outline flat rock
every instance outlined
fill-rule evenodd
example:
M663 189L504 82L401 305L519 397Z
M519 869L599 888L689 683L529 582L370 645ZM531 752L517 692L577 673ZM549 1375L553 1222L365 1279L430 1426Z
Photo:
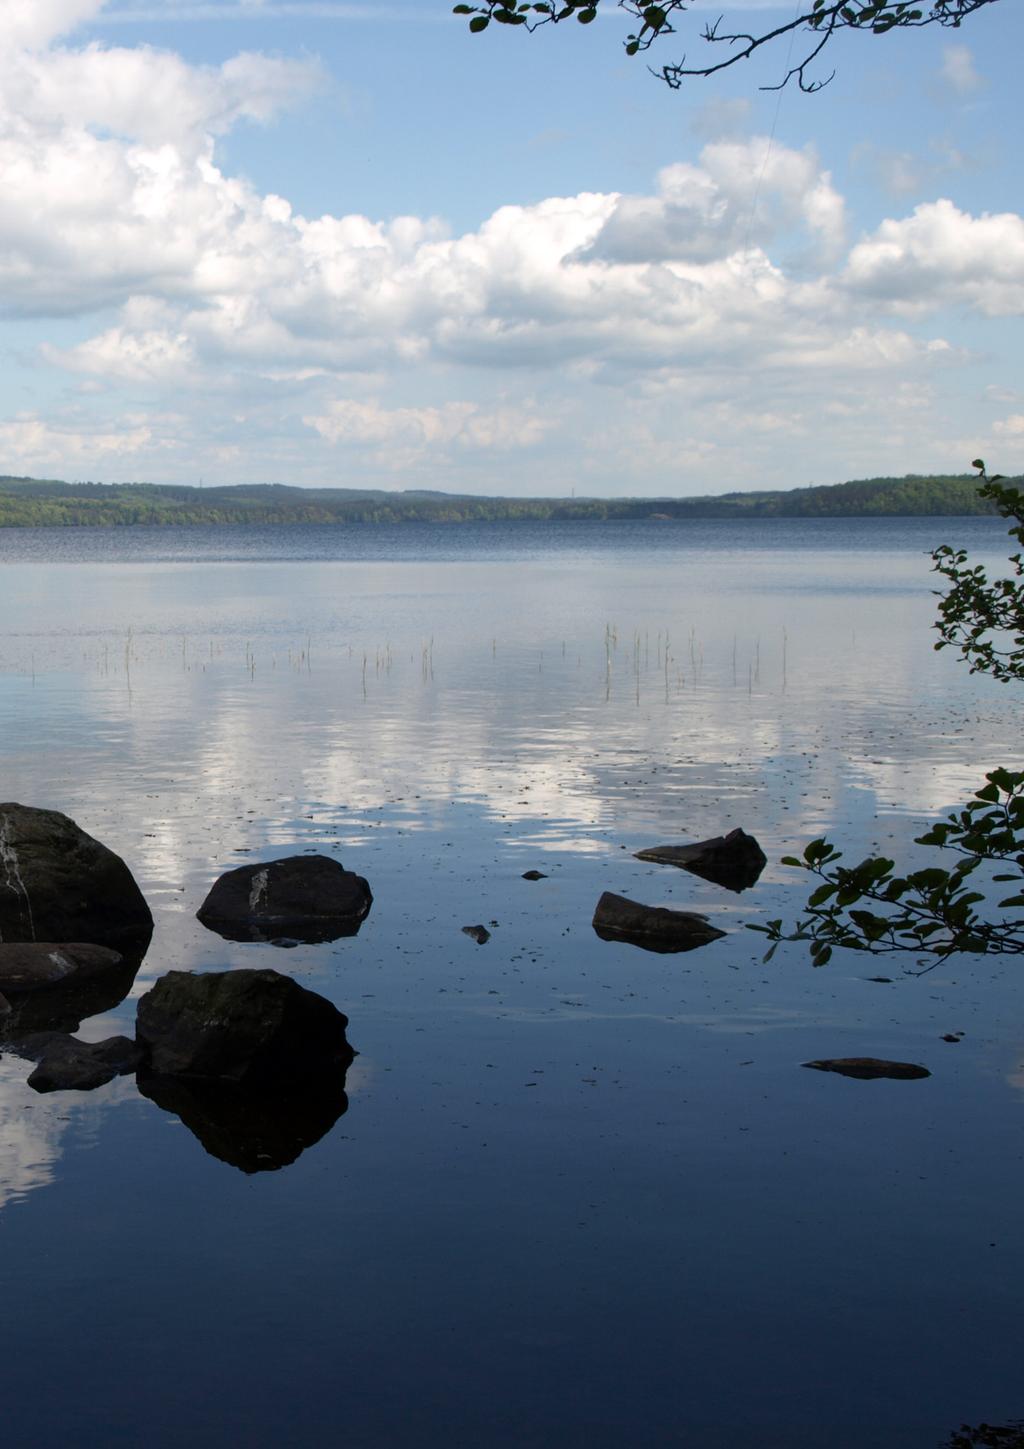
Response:
M136 1036L145 1054L145 1072L154 1076L181 1076L230 1081L251 1086L297 1086L335 1078L346 1070L355 1055L344 1034L348 1019L332 1003L275 970L242 970L201 974L171 971L138 1001Z
M0 943L0 988L12 994L40 989L68 983L71 978L85 979L121 967L124 959L120 953L107 947L83 943L62 944L37 942L21 943Z
M491 933L486 927L480 924L461 927L462 933L467 935L477 943L481 945L486 943L491 937Z
M878 1079L909 1080L931 1077L930 1071L921 1065L867 1057L850 1057L846 1058L816 1060L803 1063L805 1067L828 1072L832 1072L860 1080Z
M87 942L117 945L122 939L147 940L152 930L152 915L126 863L61 813L9 802L0 804L0 939L5 943L28 942Z
M0 1017L0 1043L21 1038L32 1033L56 1031L66 1035L75 1032L84 1020L112 1009L130 993L142 959L141 951L125 955L122 964L91 974L75 973L42 989L10 992L11 1013Z
M243 865L222 875L214 884L196 915L204 925L229 940L288 944L324 942L355 934L371 908L373 898L367 880L346 869L335 859L320 855L302 855Z
M645 905L606 891L600 898L592 922L594 930L602 939L621 941L658 953L674 953L692 950L723 937L726 933L711 925L707 917L701 914Z
M724 835L687 845L661 845L635 852L636 859L677 866L736 893L755 885L767 862L766 856L754 837L737 828Z
M546 874L535 869L531 869L523 873L521 878L530 881L536 881L548 878Z
M39 1063L28 1078L28 1086L41 1093L57 1090L91 1090L108 1082L116 1076L135 1071L142 1056L135 1042L125 1037L112 1037L98 1043L85 1043L70 1035L48 1031L27 1037L16 1044L16 1053Z

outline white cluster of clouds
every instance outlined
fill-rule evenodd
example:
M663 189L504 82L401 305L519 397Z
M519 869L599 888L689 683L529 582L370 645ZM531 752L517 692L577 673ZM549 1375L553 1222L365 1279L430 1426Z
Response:
M0 437L10 459L35 466L93 450L99 456L176 460L182 409L202 429L210 395L230 396L238 437L230 439L224 412L207 442L215 457L290 462L303 435L308 448L362 450L387 469L409 469L421 460L540 446L562 422L577 427L587 392L612 384L632 398L668 397L717 402L739 397L751 418L778 412L800 426L792 398L810 388L826 406L825 383L868 375L887 399L893 378L916 379L922 389L953 348L907 329L944 307L961 307L994 318L1024 311L1024 220L1017 214L972 216L947 201L934 201L851 242L844 201L812 148L794 149L760 138L710 142L696 160L665 167L650 194L588 193L502 207L471 232L453 236L438 219L405 216L381 223L356 214L307 217L218 167L216 139L240 121L266 122L325 82L317 65L242 53L219 67L194 66L168 51L60 42L72 26L101 12L103 0L0 0L0 25L11 47L0 81L0 307L10 317L91 319L91 335L68 347L41 342L39 358L87 392L128 399L119 427L21 416L0 420ZM276 396L290 443L268 453L267 396ZM970 53L950 58L951 84L970 90ZM558 406L536 403L555 369L561 370ZM255 410L262 419L252 459L242 442Z

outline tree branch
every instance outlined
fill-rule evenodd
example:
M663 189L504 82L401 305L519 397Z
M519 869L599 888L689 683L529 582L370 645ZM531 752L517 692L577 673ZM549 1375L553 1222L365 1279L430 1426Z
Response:
M820 80L809 76L809 68L839 31L848 30L883 35L892 30L919 28L931 25L957 29L966 18L998 0L919 0L919 9L909 0L805 0L805 9L790 20L760 34L722 31L723 18L703 28L702 40L731 47L726 58L703 65L687 65L687 58L651 70L671 88L677 90L688 77L709 77L727 69L786 36L807 35L806 53L777 84L761 87L766 90L780 90L795 79L802 92L813 93L826 86L834 73ZM596 20L603 2L607 13L612 0L489 0L474 4L459 3L453 13L469 17L469 29L480 34L493 23L524 28L529 32L573 19L585 25ZM651 5L642 0L617 0L617 7L640 24L622 42L628 56L648 50L655 40L677 32L673 21L690 10L693 0L662 0Z

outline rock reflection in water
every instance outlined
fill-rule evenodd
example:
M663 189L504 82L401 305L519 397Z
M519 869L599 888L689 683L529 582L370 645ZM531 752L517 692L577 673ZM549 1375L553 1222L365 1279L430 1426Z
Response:
M257 923L203 921L207 928L225 940L240 943L266 944L281 948L328 943L358 934L362 921L340 919L322 919L314 923L289 923L285 926L264 925Z
M139 1091L162 1109L177 1116L210 1154L247 1174L281 1169L293 1163L307 1149L324 1137L348 1109L344 1072L333 1079L305 1089L289 1088L286 1092L248 1089L229 1083L140 1074L137 1080Z

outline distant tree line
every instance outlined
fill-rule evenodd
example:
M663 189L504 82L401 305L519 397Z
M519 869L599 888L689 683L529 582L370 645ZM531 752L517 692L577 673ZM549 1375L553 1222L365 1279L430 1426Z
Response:
M942 476L907 475L785 490L749 492L686 498L592 499L489 498L432 492L392 492L352 489L307 489L276 485L200 488L174 485L77 483L0 476L0 527L38 527L212 525L451 523L502 521L611 521L728 518L906 516L956 516L994 514L993 502L979 493L979 480L972 475Z

